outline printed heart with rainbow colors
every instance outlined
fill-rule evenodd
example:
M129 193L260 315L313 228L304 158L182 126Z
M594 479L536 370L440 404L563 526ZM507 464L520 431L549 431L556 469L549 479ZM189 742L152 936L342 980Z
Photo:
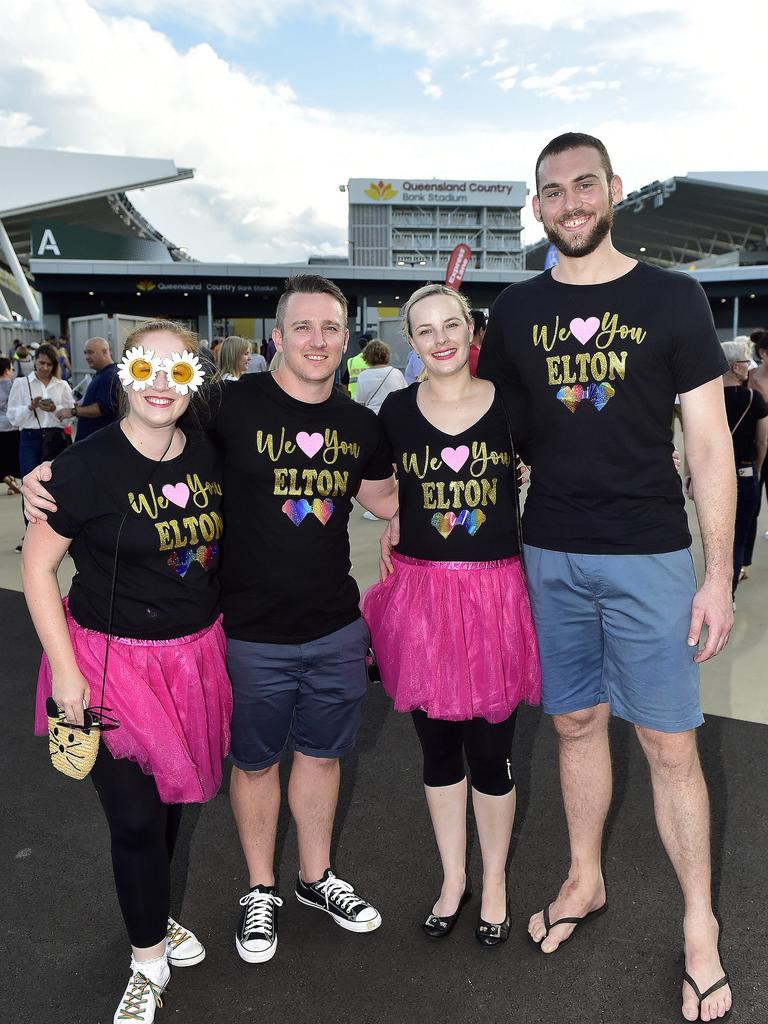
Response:
M218 555L218 544L213 543L208 545L201 545L196 549L188 548L172 552L166 562L180 577L184 577L192 564L197 561L206 572Z
M290 499L283 503L281 509L296 526L300 526L303 521L310 513L314 514L323 526L327 525L334 511L335 507L331 499L324 500L317 498L310 502L303 498L298 501Z
M615 394L615 390L610 384L604 383L599 384L591 383L585 387L578 383L573 387L567 386L561 387L557 393L557 398L573 413L581 402L586 399L592 403L598 411L602 410L608 402Z
M469 510L463 509L457 515L452 512L443 513L435 513L431 519L431 523L446 540L456 526L464 526L470 536L474 536L486 520L485 514L479 509Z

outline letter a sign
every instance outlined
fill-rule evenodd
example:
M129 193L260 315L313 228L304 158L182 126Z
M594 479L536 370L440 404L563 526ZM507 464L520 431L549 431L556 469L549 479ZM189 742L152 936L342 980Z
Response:
M52 230L46 227L43 232L37 252L37 256L44 256L48 253L61 257L60 249Z

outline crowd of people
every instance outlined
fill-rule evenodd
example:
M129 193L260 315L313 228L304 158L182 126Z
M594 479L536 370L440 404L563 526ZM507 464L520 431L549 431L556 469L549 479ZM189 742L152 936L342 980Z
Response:
M541 703L557 733L571 859L560 892L527 922L531 939L548 955L609 907L602 865L602 834L612 795L609 715L632 722L650 770L657 826L684 899L682 1011L685 1020L716 1020L729 1012L732 998L712 906L708 796L695 743L702 717L698 666L724 649L731 631L737 481L759 479L759 450L745 446L734 467L736 403L722 391L745 389L742 349L722 351L705 294L695 280L626 257L611 242L612 209L623 189L601 141L570 132L549 142L538 158L533 210L560 256L558 266L501 293L485 323L458 293L438 284L421 287L405 303L403 331L422 368L410 387L390 363L386 345L371 337L347 363L347 301L335 283L311 273L290 278L277 306L272 373L251 373L241 338L222 341L218 374L192 334L171 321L149 321L133 332L113 373L120 407L117 418L48 463L39 458L23 482L29 525L22 555L25 592L44 651L38 682L36 731L44 735L49 696L75 729L93 703L108 703L120 725L105 733L92 776L111 834L115 884L131 947L131 975L113 1020L152 1022L173 968L198 964L206 952L195 932L169 917L170 864L183 804L209 801L219 786L223 756L232 762L230 798L249 880L236 909L235 950L246 963L264 963L276 955L281 894L275 857L283 754L293 750L287 796L299 839L294 898L352 932L369 933L382 925L381 912L330 860L342 758L353 748L363 712L370 644L395 711L410 714L422 750L424 791L441 861L439 890L420 923L429 940L445 941L474 891L467 867L466 814L470 794L484 871L475 936L483 950L504 945L520 911L509 906L506 883L516 795L511 756L518 706ZM351 571L348 526L353 500L388 524L381 542L382 580L361 597ZM672 410L679 395L687 463L707 564L700 587L694 576L682 484L672 457ZM53 393L54 365L39 368L23 417L75 411L66 393ZM69 550L78 572L62 604L55 569ZM518 455L532 468L523 516L518 506ZM95 376L79 412L102 401ZM766 348L753 387L765 386Z

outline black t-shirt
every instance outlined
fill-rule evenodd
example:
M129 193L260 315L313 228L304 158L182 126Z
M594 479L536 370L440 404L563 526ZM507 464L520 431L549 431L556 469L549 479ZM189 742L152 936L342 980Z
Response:
M506 417L498 393L489 409L476 423L458 435L446 434L434 427L419 410L417 402L418 383L405 390L393 393L384 400L379 417L391 446L398 472L400 527L399 553L415 558L443 561L485 561L510 557L519 553L515 504L516 484L515 462Z
M735 459L737 463L748 463L755 462L757 458L756 434L759 421L768 415L768 406L760 393L745 386L726 386L725 391L725 401L728 423L732 433Z
M301 644L329 634L359 618L359 591L351 575L348 523L353 498L363 479L382 480L392 475L392 458L376 415L335 390L324 403L306 404L287 395L269 373L246 375L226 389L213 429L224 455L225 470L227 537L222 567L222 602L225 632L232 638L253 642Z
M222 532L222 473L215 446L202 434L189 431L183 453L162 463L148 459L133 448L117 422L96 432L87 439L69 448L54 460L49 488L59 508L48 516L49 525L60 535L74 539L69 549L77 570L69 595L69 608L79 625L104 632L108 629L111 584L117 535L124 513L129 512L119 542L113 635L152 640L182 637L210 625L219 613L219 544Z
M525 543L552 550L600 554L645 554L678 550L691 544L680 480L672 460L672 424L675 396L692 390L722 375L728 368L714 329L711 311L701 286L691 277L639 263L622 278L603 284L578 286L559 283L548 272L504 290L494 305L479 360L479 376L502 381L528 394L531 413L531 483L522 520Z

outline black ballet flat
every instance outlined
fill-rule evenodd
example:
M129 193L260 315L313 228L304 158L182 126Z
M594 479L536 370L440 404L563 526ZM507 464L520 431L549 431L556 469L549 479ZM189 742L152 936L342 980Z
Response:
M431 913L421 926L426 935L431 939L440 939L446 937L452 930L459 916L462 909L472 896L472 887L471 882L468 878L466 885L456 910L452 915L445 917L439 917Z
M481 917L478 918L478 924L475 932L475 936L478 942L482 947L489 948L497 946L507 941L510 931L510 910L509 901L507 901L506 908L506 916L503 922L494 924L487 922Z

